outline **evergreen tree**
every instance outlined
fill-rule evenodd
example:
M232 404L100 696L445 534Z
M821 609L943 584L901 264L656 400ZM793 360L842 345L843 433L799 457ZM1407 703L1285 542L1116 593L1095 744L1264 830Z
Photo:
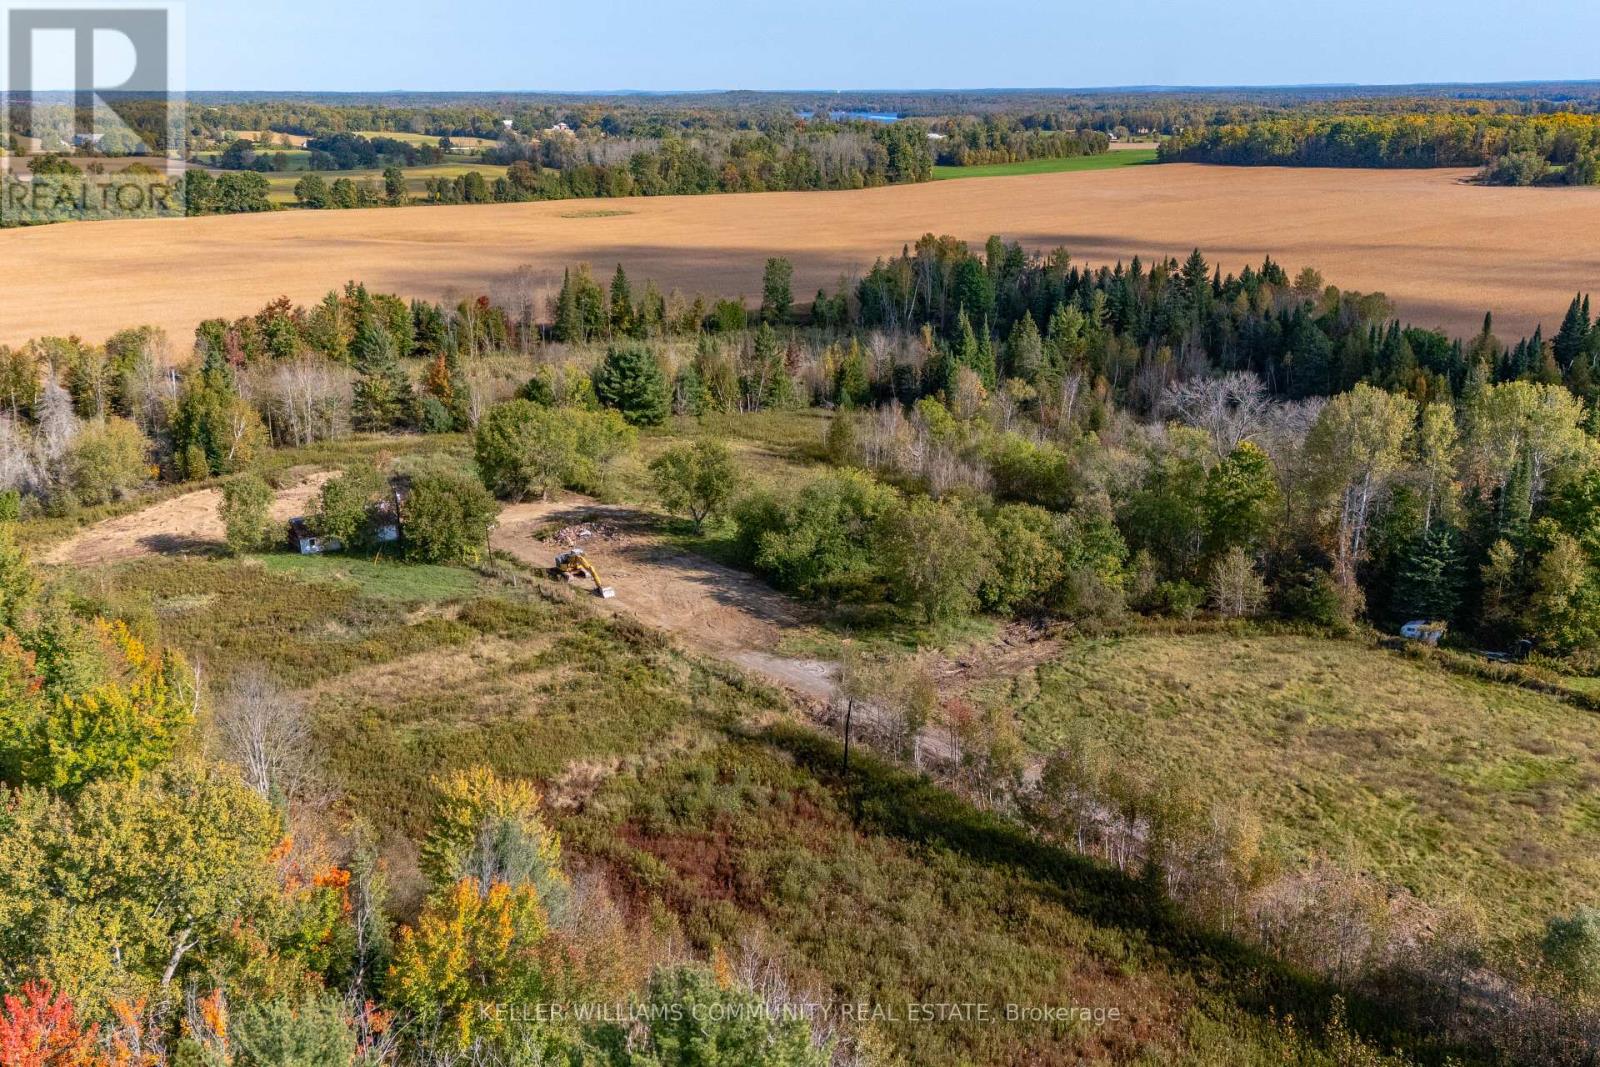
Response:
M635 311L630 283L622 266L618 264L610 287L609 320L612 337L624 337L632 335L634 329Z
M992 390L996 383L996 370L993 350L988 338L987 322L982 337L974 331L966 311L963 307L958 314L954 358L955 366L965 366L974 371L986 389Z
M1042 340L1031 315L1025 314L1019 318L1007 341L1005 373L1007 377L1021 379L1037 386L1044 362L1044 349Z
M837 367L834 381L836 401L840 408L851 408L865 405L870 399L870 383L867 372L865 357L858 341L852 340L850 348Z
M787 323L791 319L793 302L792 289L793 267L789 260L777 257L766 260L763 276L763 292L762 315L765 321L773 323Z
M1561 368L1568 368L1585 349L1592 326L1589 319L1587 298L1579 295L1572 300L1560 329L1553 342L1554 358Z
M1401 556L1393 594L1393 611L1397 618L1448 622L1453 619L1460 603L1463 578L1462 556L1457 530L1444 523L1434 523L1430 529L1418 532Z
M1184 264L1179 275L1179 281L1185 297L1191 309L1197 311L1204 306L1209 295L1208 281L1210 269L1200 250L1196 247Z
M352 348L359 376L353 388L352 419L358 429L371 432L385 432L401 424L409 414L412 398L411 384L400 364L394 338L370 316L360 322Z
M621 412L624 418L632 425L658 425L665 420L671 409L671 392L665 375L653 351L645 345L630 343L612 346L594 376L594 390L602 403Z

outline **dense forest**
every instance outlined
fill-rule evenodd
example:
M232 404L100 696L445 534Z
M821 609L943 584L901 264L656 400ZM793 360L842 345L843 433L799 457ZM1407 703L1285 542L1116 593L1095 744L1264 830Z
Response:
M1538 115L1421 113L1389 116L1354 115L1284 118L1190 128L1160 145L1161 160L1248 165L1368 167L1482 167L1481 180L1491 184L1594 184L1600 181L1600 118L1592 114L1559 113Z

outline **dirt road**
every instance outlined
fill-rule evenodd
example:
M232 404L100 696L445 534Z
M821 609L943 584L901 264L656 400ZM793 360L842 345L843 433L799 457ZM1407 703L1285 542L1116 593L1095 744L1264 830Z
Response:
M225 531L217 510L222 496L218 489L205 489L174 497L133 513L93 525L55 545L41 557L43 563L54 565L92 566L150 555L214 550L223 544ZM333 472L316 472L277 493L271 511L274 520L284 522L307 511L323 483L333 476Z
M821 720L835 727L842 725L836 662L787 656L777 651L786 632L821 621L815 609L778 592L751 575L675 547L662 538L658 516L631 507L606 505L578 496L556 500L506 506L491 537L494 548L542 571L569 547L581 547L616 597L592 602L596 610L633 619L674 636L692 651L722 659L806 700ZM210 551L222 544L223 528L217 514L220 492L206 489L160 502L139 512L100 523L57 545L43 558L46 564L92 566L153 554ZM1014 626L989 645L946 660L935 666L941 691L956 696L983 678L1023 669L1051 653L1056 643ZM306 512L331 472L317 472L278 493L271 512L280 522ZM917 740L919 766L954 764L960 753L946 730L929 727ZM853 719L858 735L888 736L895 729L891 717L869 704L856 704Z

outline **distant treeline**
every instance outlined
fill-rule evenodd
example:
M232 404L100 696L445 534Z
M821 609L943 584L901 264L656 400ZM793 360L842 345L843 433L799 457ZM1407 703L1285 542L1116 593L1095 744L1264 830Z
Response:
M1381 168L1484 167L1483 180L1499 184L1529 184L1548 182L1591 185L1600 179L1600 115L1567 113L1533 115L1436 113L1395 115L1356 115L1282 118L1185 130L1161 144L1161 160L1249 165L1363 167Z
M308 139L304 147L310 154L305 169L315 171L374 169L387 165L415 166L443 161L444 151L435 145L421 145L387 137L369 137L348 133L338 133ZM287 171L294 157L281 150L264 149L255 141L238 137L216 159L216 166L226 170Z
M190 94L187 114L189 142L226 142L234 130L269 130L311 137L366 131L499 139L508 127L525 138L562 123L575 132L650 139L720 130L773 131L826 123L830 111L888 113L919 121L992 116L1042 128L1165 134L1298 116L1437 114L1482 115L1531 115L1600 111L1600 89L1593 83L1538 83L1521 85L1405 87L1077 91L1057 90L810 93L806 92L741 92L653 95L541 94L292 94L218 93ZM13 94L11 131L24 136L70 139L74 114L70 104ZM121 110L153 149L162 147L164 109L119 99ZM126 151L130 147L112 143L109 151ZM820 120L801 120L809 112Z
M1070 158L1104 153L1110 149L1110 135L1104 132L1060 127L1056 116L1031 114L1017 118L997 116L943 120L933 124L931 132L939 138L935 144L935 162L942 166L970 166L1011 163L1035 159Z
M883 112L920 120L965 116L1055 115L1063 129L1088 128L1109 132L1118 126L1167 133L1187 127L1293 114L1380 114L1436 112L1534 114L1562 111L1593 111L1600 107L1600 88L1593 83L1536 83L1519 85L1443 85L1439 86L1239 88L1147 91L1129 90L868 91L819 94L812 92L726 92L658 95L552 94L272 94L212 93L191 95L191 121L198 129L279 129L311 136L323 131L376 130L496 137L506 117L524 134L562 122L575 130L598 126L613 136L663 136L667 131L792 124L801 112Z

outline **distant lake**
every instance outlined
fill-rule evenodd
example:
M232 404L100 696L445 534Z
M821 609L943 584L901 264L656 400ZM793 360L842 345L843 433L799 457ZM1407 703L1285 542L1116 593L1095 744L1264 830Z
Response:
M900 117L897 113L847 110L829 110L829 117L834 120L861 120L884 123L891 123L899 121ZM816 112L812 110L803 110L798 112L798 116L805 119L813 118Z

